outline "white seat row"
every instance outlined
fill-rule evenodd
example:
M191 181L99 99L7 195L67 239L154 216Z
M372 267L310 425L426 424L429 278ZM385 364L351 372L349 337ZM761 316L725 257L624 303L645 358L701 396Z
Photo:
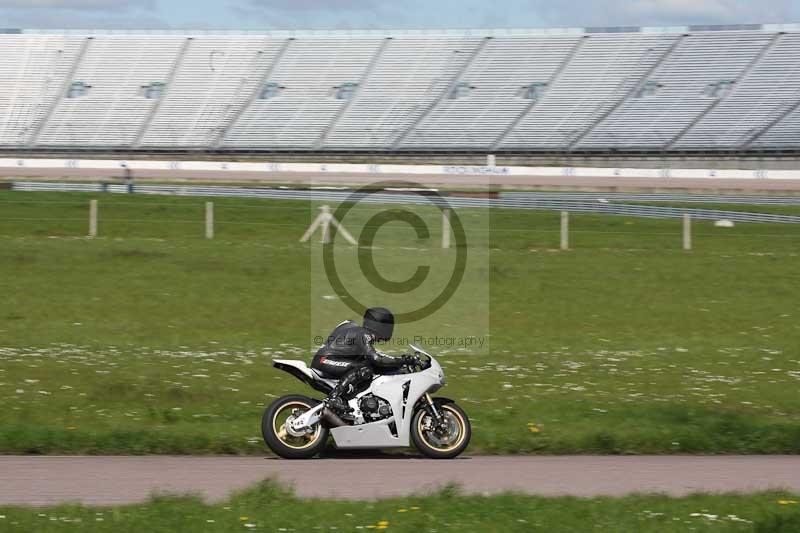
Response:
M800 32L796 29L681 31L495 33L486 32L335 35L325 34L115 34L45 33L0 34L0 148L12 148L307 150L625 151L760 150L800 149Z

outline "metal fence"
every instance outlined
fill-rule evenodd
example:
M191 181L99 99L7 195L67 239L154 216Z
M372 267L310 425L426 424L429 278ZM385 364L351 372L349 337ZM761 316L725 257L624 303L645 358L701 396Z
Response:
M707 196L687 195L623 194L507 193L503 193L498 199L448 196L441 200L450 208L491 208L579 212L605 215L667 219L681 219L687 214L697 220L729 220L734 222L800 224L800 216L722 210L626 204L617 201L663 201L686 202L689 197L695 202L734 203L744 204L747 197ZM381 193L356 193L348 189L315 189L249 188L213 186L135 185L135 194L194 196L192 197L230 197L339 202L350 200L378 204L430 204L433 199L422 191L418 194L400 191ZM129 193L128 186L123 184L14 182L11 189L25 191L55 191ZM794 203L769 203L770 197L760 197L762 202L756 205L800 205L799 199L783 198ZM728 201L737 197L740 201Z
M621 201L644 202L727 204L753 205L764 206L800 206L800 196L731 195L727 194L688 194L666 193L636 193L614 192L503 192L500 197L511 199L563 200L568 201L582 200L587 201Z

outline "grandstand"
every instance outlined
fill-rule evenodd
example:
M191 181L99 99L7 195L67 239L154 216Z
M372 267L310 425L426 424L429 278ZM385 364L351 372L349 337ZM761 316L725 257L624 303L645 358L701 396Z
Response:
M0 30L0 149L15 152L36 150L396 153L426 152L603 154L800 153L800 25L747 25L657 28L635 27L540 30L357 32L156 32Z

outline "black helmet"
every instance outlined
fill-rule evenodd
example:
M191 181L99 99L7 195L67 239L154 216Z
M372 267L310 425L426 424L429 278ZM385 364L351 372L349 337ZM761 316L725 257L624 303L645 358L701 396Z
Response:
M394 315L388 309L376 307L374 308L369 308L365 311L364 318L363 327L375 334L377 339L381 341L387 341L391 339L394 326Z

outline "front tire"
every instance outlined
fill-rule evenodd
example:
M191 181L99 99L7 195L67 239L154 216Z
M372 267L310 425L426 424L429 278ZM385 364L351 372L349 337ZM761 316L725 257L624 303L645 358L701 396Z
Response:
M306 459L314 457L324 449L327 441L328 430L321 422L310 432L301 436L292 436L286 430L286 421L291 417L299 415L316 406L320 402L301 395L288 395L277 399L268 406L262 418L262 436L267 446L278 456L288 459Z
M440 415L445 418L446 428L432 428L433 423L433 416L424 408L419 410L412 419L411 434L412 441L418 450L425 456L435 459L452 459L461 454L467 447L471 438L471 427L468 416L456 403L440 403L433 400Z

